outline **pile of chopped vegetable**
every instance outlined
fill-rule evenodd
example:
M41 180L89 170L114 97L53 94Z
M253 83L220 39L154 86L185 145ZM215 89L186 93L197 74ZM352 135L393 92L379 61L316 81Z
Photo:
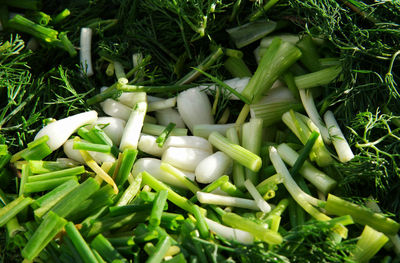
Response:
M400 94L396 86L399 81L400 5L397 1L279 0L260 1L146 0L85 1L3 0L0 5L0 141L0 262L269 262L398 262L400 258L400 193Z

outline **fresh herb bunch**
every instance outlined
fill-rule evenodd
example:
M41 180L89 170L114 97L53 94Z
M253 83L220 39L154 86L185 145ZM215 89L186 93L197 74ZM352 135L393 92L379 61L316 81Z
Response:
M279 31L306 35L325 40L326 44L320 52L328 57L339 57L343 70L343 75L337 83L327 85L320 90L322 101L317 105L321 110L321 116L328 108L333 111L342 125L356 156L349 164L337 165L326 173L338 178L339 186L335 193L357 200L373 196L386 213L395 215L398 221L400 208L399 182L400 144L400 97L396 83L400 83L400 67L397 55L400 38L400 4L396 1L282 0L266 10L261 9L269 2L258 1L252 2L238 0L231 2L217 0L173 1L106 0L86 1L42 1L41 10L53 18L67 8L71 13L58 23L49 22L48 27L68 34L69 40L75 48L79 45L79 28L88 26L94 30L93 54L97 57L94 78L88 78L81 74L77 59L58 46L40 42L40 49L29 51L25 48L30 38L29 34L6 27L0 33L0 93L3 99L0 105L0 143L8 145L10 151L15 152L27 146L37 132L49 118L62 118L93 107L86 100L98 93L100 86L113 84L115 79L103 73L111 62L118 61L126 68L133 68L132 53L140 52L146 56L135 78L138 85L160 86L177 84L194 67L198 67L216 48L236 48L225 29L246 23L258 12L261 19L279 21ZM194 250L200 261L221 262L342 262L347 260L357 241L351 237L348 241L335 243L329 224L312 221L294 227L283 236L285 242L270 251L265 243L245 246L221 239L218 244L188 234L181 237L187 241L183 247L183 253L187 256ZM5 232L0 232L2 248L0 258L5 262L20 261L14 253L21 244L8 243ZM207 69L207 73L221 80L231 76L223 66L223 60L219 56L214 64ZM229 93L223 91L217 107L217 117L221 116L227 107L233 112L238 111L237 104L228 100ZM257 65L252 52L256 45L252 44L242 49L244 59L251 70L255 70ZM210 78L197 78L195 84L210 83ZM9 10L22 12L26 10L10 5ZM13 184L8 192L17 193ZM167 95L175 95L178 91L172 91ZM284 227L289 226L289 222L283 222ZM133 257L139 257L139 251ZM383 253L376 258L383 258Z

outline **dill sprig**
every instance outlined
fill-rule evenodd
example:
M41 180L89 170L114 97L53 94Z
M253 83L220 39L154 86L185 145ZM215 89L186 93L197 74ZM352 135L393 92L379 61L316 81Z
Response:
M339 171L344 174L342 183L345 185L351 185L354 187L348 192L366 197L372 193L381 202L383 207L397 213L400 209L400 196L396 195L391 195L390 201L386 197L397 190L399 186L398 179L400 174L400 170L398 165L400 161L400 129L396 127L391 127L390 120L394 117L382 113L378 111L374 113L370 112L362 112L358 114L351 124L351 138L359 152L358 157L347 166L339 165Z
M20 147L25 147L27 143L31 141L38 128L42 127L42 120L53 117L60 118L67 115L71 112L85 108L83 98L85 94L76 91L69 82L68 74L61 66L57 69L37 75L32 74L29 61L33 53L24 49L25 42L17 35L8 41L0 42L0 47L2 51L0 67L0 91L6 99L2 101L0 111L0 136L2 136L12 151L16 150Z

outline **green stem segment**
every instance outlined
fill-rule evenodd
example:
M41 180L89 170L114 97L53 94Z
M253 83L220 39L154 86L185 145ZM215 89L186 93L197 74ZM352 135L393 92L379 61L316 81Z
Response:
M79 183L75 180L69 180L64 183L53 189L53 190L42 196L34 202L33 206L37 207L39 207L34 210L35 217L36 216L40 218L45 214L57 203L62 199L69 193L79 185Z
M393 220L384 216L383 214L373 212L367 208L359 206L355 204L351 203L329 193L325 207L327 212L338 216L349 215L353 218L355 222L364 225L368 225L376 230L389 235L396 235L400 228L400 224Z
M70 10L68 9L64 9L64 10L60 12L57 16L52 19L52 23L55 24L57 24L64 20L64 19L70 15Z
M209 229L204 216L201 213L199 206L195 205L193 208L194 215L196 219L196 224L198 229L200 233L200 236L204 239L208 239L209 237Z
M230 72L233 77L243 78L244 77L251 77L252 75L251 71L249 69L243 60L243 59L235 57L229 57L224 63L224 67Z
M147 184L148 185L152 188L157 191L166 190L168 190L168 195L167 199L176 205L184 210L188 211L190 213L194 214L193 209L194 204L184 197L180 195L175 192L169 187L163 183L152 176L148 173L144 171L144 172L140 173L142 174L143 184Z
M58 41L57 36L58 36L58 32L56 30L46 27L40 25L35 23L28 19L20 15L16 15L16 16L9 20L8 26L16 30L27 33L31 35L48 43L53 43Z
M234 228L240 229L248 232L252 234L257 238L261 240L270 244L278 244L282 243L283 239L281 235L276 232L269 230L267 224L259 224L238 215L234 213L224 213L222 216L222 221L226 224Z
M110 153L111 151L111 146L109 145L100 144L83 142L79 141L74 141L73 145L73 149L78 150L92 151L97 152L106 153Z
M60 217L56 213L50 212L46 218L42 222L36 230L24 248L21 253L24 258L31 261L39 255L39 254L47 245L57 234L64 227L67 222L66 220Z
M86 172L84 166L77 166L75 167L61 170L47 173L39 174L41 175L36 175L28 176L27 181L28 182L36 182L46 180L59 178L71 176L79 175Z
M299 59L301 55L301 51L296 47L288 42L283 42L280 38L275 38L262 58L256 71L253 76L250 80L248 84L242 92L243 96L253 103L258 102L266 93L272 86L273 83L295 62Z
M389 239L387 236L382 233L375 230L367 225L366 225L362 233L357 242L356 246L352 255L352 259L356 262L369 262L370 259L386 244Z
M135 197L139 191L142 180L142 178L140 174L137 174L134 178L134 179L126 189L116 204L118 206L122 206L130 203Z
M19 197L2 208L0 210L0 227L4 226L7 222L13 218L20 212L34 201L34 200L29 197L25 197L21 196Z
M176 124L174 123L169 123L167 126L158 137L157 136L156 143L157 143L159 147L163 147L164 144L168 137L171 133L174 128L175 128Z
M312 36L306 35L295 45L301 50L302 54L302 57L301 55L300 60L305 67L310 71L313 72L317 71L321 69L321 66L319 61L319 57L316 46L315 45L311 37Z
M236 187L240 189L244 189L245 173L244 167L239 163L235 160L233 163L232 171L233 177L233 181ZM240 143L238 133L235 127L231 127L226 131L226 135L229 140L233 143L239 145Z
M222 185L229 181L229 176L225 175L220 177L219 178L202 189L197 190L199 191L209 193L213 191ZM197 196L195 195L189 200L195 203L196 201L197 203Z
M67 233L75 247L82 259L85 263L96 263L98 262L91 249L83 238L79 231L78 230L72 222L68 222L65 227L65 229Z
M342 71L342 67L340 66L331 66L333 67L326 68L318 71L303 75L297 76L295 78L295 83L298 89L307 89L326 85L330 83L335 80Z
M31 182L27 182L24 184L23 193L26 194L34 193L51 190L64 183L70 180L73 180L78 181L78 178L75 176L65 176L65 177L43 180Z
M114 259L115 260L122 263L126 263L128 262L113 246L110 242L110 241L105 238L102 234L98 234L93 240L90 244L93 249L95 249L106 262L114 262Z
M198 191L200 191L200 189L197 185L187 178L183 172L169 164L164 162L162 162L160 166L160 169L172 175L173 176L180 182L188 188L191 192L195 194ZM194 202L196 201L191 200Z
M83 201L87 199L100 188L98 182L91 177L70 192L55 205L55 206L50 210L62 217L67 217L79 207Z
M262 119L254 118L250 118L250 122L243 124L242 129L242 146L253 153L259 156L260 155L262 139L263 121ZM258 183L257 173L251 170L247 169L245 170L246 178L248 179L254 184Z
M160 225L161 219L162 214L165 206L168 195L168 190L164 189L159 191L158 192L154 201L153 204L152 210L150 215L149 222L150 226L155 227Z
M233 159L242 165L248 168L252 171L256 172L260 170L262 163L261 158L257 155L239 145L232 142L221 134L217 132L212 132L208 139L210 143L218 149L225 153Z
M200 64L195 68L205 71L208 70L212 65L216 63L216 62L223 54L223 50L220 48L218 48ZM200 76L201 76L201 73L197 70L192 70L177 82L176 81L176 85L182 85L187 84L192 82Z
M255 13L250 16L249 20L251 21L255 21L259 19L261 17L270 9L277 3L280 1L278 0L268 0L263 7L255 12Z
M132 169L134 163L136 159L138 151L136 149L126 148L123 153L121 165L118 171L118 173L115 179L115 183L119 186L122 186L127 180Z
M161 263L164 257L171 245L170 237L167 235L160 238L155 247L154 253L146 260L146 263Z

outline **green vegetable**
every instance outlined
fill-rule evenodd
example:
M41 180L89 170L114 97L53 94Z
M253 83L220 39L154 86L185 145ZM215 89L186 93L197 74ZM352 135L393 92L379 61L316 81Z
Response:
M329 0L323 1L236 1L201 0L93 1L88 5L79 1L4 0L0 6L0 95L0 235L1 257L4 262L205 262L303 262L393 261L399 252L399 178L400 108L398 48L400 8L396 1ZM184 161L176 168L157 159L166 151L165 160L190 160L190 153L201 151L196 162L218 151L225 151L234 161L232 172L228 168L217 180L195 182L197 165ZM174 106L182 91L193 89L204 95L202 101L183 101L188 106L211 102L209 122L190 124L201 113L192 110L190 117L181 118L175 109L159 110ZM87 122L62 125L40 137L38 132L51 123L89 111L92 117ZM121 132L133 109L134 114L126 130L120 153L118 142L121 134L112 130L116 125ZM378 202L383 212L372 211L362 205L367 198ZM159 150L136 149L140 135ZM80 31L92 33L90 46L81 46ZM62 142L77 134L86 142L68 143L63 151ZM108 159L97 158L96 151L107 152ZM102 117L109 114L124 118L117 121ZM275 205L269 214L265 201ZM235 202L246 206L231 210ZM57 146L53 139L64 134ZM151 159L155 167L143 164ZM278 149L269 156L269 147ZM68 221L67 232L61 231ZM161 147L155 143L158 135Z

